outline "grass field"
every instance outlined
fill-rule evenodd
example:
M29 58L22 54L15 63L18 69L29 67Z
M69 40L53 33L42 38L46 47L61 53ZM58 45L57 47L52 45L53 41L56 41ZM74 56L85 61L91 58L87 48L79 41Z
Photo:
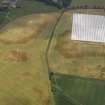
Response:
M103 81L97 80L84 78L68 75L54 74L52 77L52 82L53 84L52 85L54 90L55 102L56 100L56 105L104 105L105 101L105 92L104 94L105 88L105 81Z
M93 6L91 5L96 6L105 6L104 3L105 5L105 1L103 0L71 0L71 5L73 6L86 5L86 4L90 6Z
M22 0L18 2L21 4L21 8L11 9L8 16L8 20L13 22L8 24L0 30L0 105L50 105L53 103L51 99L52 99L52 95L50 89L51 89L49 81L47 67L44 56L45 56L45 51L53 28L59 15L59 12L55 13L47 13L50 11L55 11L58 9L44 4L44 3L27 0ZM87 77L92 77L100 79L104 79L105 77L104 72L105 62L103 48L105 47L102 45L95 46L97 45L89 45L89 51L90 52L86 53L87 43L81 43L77 42L73 43L67 39L69 35L71 30L70 30L72 22L69 20L72 20L72 14L73 10L65 13L57 27L55 33L49 54L50 67L54 72L77 75ZM92 101L87 102L87 97L85 97L84 102L82 101L83 95L89 95L88 93L82 93L79 91L82 91L80 86L78 91L78 95L72 91L73 87L67 86L70 81L72 83L76 81L72 79L67 79L64 77L58 78L62 81L58 85L67 92L71 95L78 101L81 103L85 103L92 105ZM82 89L85 89L89 84L88 92L93 88L93 95L90 97L94 98L94 96L98 94L98 95L102 93L104 87L103 82L98 84L94 83L88 83L84 80L79 79L73 86L76 88L79 83L83 86ZM57 102L61 105L75 105L66 98L70 96L65 97L65 93L63 97L60 94L60 99L58 94L56 97ZM85 52L83 52L84 56L81 58L80 54L83 50L78 50L74 45L78 43L79 48L84 50ZM103 94L102 102L99 100L101 100L98 96L96 97L97 101L97 105L99 105L104 102L103 100L104 96L104 91ZM97 14L97 12L93 10L87 10L87 12ZM103 14L103 11L97 10L99 14ZM101 88L100 92L95 93L98 88ZM65 102L61 101L62 97L67 101ZM86 10L76 10L75 12L80 11L84 12ZM69 88L63 87L63 83ZM80 98L78 98L80 93L82 94ZM94 89L95 85L97 88L95 91ZM33 16L29 14L35 13ZM41 13L45 11L46 13ZM93 56L94 54L95 52L95 56ZM56 81L59 82L59 80ZM102 85L102 87L99 86Z
M19 18L12 22L8 24L3 28L2 29L0 33L0 37L4 39L0 41L0 105L51 105L52 101L52 96L50 90L50 85L49 81L47 68L44 56L45 51L48 41L50 35L53 27L56 22L57 18L59 14L54 13L50 13L48 14L36 14L23 17ZM27 36L28 40L25 40ZM34 37L29 37L32 36Z
M0 23L1 23L5 20L6 16L6 12L1 13L3 12L1 12L0 17Z
M18 6L22 7L20 8L10 8L8 13L8 17L4 18L6 17L2 15L0 15L0 21L5 22L5 24L9 21L11 21L19 17L27 15L34 13L41 13L45 12L43 13L53 12L57 11L58 12L61 10L56 7L57 6L51 5L47 5L47 4L43 2L39 2L34 0L18 0L17 5ZM71 0L71 6L77 6L86 4L100 6L104 6L105 1L103 0L98 1L100 0Z
M8 8L10 9L6 12L8 15L9 16L7 17L4 16L8 16L6 15L1 15L0 13L0 20L1 22L0 21L1 25L3 24L7 24L9 22L14 20L19 17L27 15L30 15L34 13L45 13L59 11L56 7L49 5L47 5L47 4L43 2L39 2L34 0L18 0L17 5L18 6L21 8Z
M9 19L12 20L18 17L28 15L34 13L44 13L45 11L45 13L57 11L58 9L57 8L53 6L47 5L45 3L36 1L34 0L19 0L17 4L18 5L22 8L11 8L9 11Z
M71 34L72 18L72 12L74 11L67 11L63 16L57 27L53 38L51 47L49 53L49 57L50 67L54 72L63 73L69 74L82 76L85 77L101 79L105 79L105 45L101 43L90 43L86 42L72 41L70 39ZM94 14L98 14L98 11L100 15L104 14L104 11L99 10L98 9L96 13L96 10L77 10L73 12L77 12Z

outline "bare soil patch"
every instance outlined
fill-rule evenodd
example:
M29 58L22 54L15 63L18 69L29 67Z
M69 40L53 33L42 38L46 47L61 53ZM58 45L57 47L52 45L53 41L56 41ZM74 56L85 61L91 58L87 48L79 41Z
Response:
M27 53L21 50L17 49L18 50L12 50L8 52L6 56L8 57L5 57L9 60L17 62L26 62L27 61L29 57L28 57Z

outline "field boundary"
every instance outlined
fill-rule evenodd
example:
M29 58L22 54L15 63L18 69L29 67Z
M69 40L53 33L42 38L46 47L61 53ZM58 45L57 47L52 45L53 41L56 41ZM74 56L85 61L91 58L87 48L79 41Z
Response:
M50 48L54 35L56 28L60 21L62 17L67 10L63 10L60 14L60 15L57 20L55 24L53 29L52 30L51 35L49 39L47 47L45 53L45 59L47 66L49 77L50 82L51 81L52 75L50 74L52 74L50 70L49 64L48 55ZM55 86L51 85L51 88L53 88L53 87L57 89L60 93L61 94L65 96L65 98L66 96L69 102L70 102L74 105L81 105L81 103L80 103L72 97L70 97L67 93L63 92L63 91L59 86ZM52 90L53 92L53 89Z
M60 15L57 20L53 28L48 42L45 52L45 60L47 64L48 71L50 74L50 69L49 64L48 55L49 51L52 41L56 28L63 15L65 12L65 10L63 10L60 14ZM50 77L50 76L49 75L49 77Z

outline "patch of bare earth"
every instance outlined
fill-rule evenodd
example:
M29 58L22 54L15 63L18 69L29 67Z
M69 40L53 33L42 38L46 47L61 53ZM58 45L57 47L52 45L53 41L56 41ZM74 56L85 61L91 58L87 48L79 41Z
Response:
M26 62L28 60L28 56L27 53L18 49L17 50L13 50L9 51L6 55L6 59L11 61L20 62Z

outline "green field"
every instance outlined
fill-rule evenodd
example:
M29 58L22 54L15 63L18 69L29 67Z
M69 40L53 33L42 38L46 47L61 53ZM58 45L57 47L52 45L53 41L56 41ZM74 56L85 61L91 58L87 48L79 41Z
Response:
M59 10L57 8L49 5L46 5L45 3L32 0L19 0L18 4L16 5L18 5L22 8L17 8L13 9L15 8L10 9L10 13L9 17L11 20L17 17L18 17L31 14L34 13L42 13L47 12L45 13L51 12L55 12L53 11Z
M105 1L103 0L71 0L71 5L73 6L86 5L93 6L91 5L96 6L105 6Z
M47 5L47 4L43 2L39 2L34 0L20 0L17 2L17 6L21 7L19 8L9 8L8 13L8 18L3 17L4 18L2 19L2 18L3 15L0 16L0 20L5 22L5 21L9 21L7 22L12 21L17 18L23 16L32 14L37 13L45 13L59 11L57 8L57 7L49 5ZM6 19L4 20L3 19Z
M104 105L105 101L105 81L96 80L92 79L83 78L69 75L58 74L54 74L52 77L52 84L54 92L55 99L56 103L56 105Z
M4 27L1 25L3 25L8 22L8 20L6 16L7 16L8 11L2 11L4 12L0 12L0 27Z
M2 15L0 16L0 20L2 21L6 21L7 24L7 21L11 21L16 18L27 15L34 13L41 13L45 12L43 13L52 12L58 11L57 12L61 10L59 9L55 6L53 5L49 5L43 2L39 2L34 0L20 0L17 2L17 6L20 6L20 8L11 8L9 9L8 18L3 17L3 18L7 20L3 20L2 17ZM72 0L71 2L71 6L77 6L86 4L100 6L104 6L105 1L103 0L98 1L100 0Z

